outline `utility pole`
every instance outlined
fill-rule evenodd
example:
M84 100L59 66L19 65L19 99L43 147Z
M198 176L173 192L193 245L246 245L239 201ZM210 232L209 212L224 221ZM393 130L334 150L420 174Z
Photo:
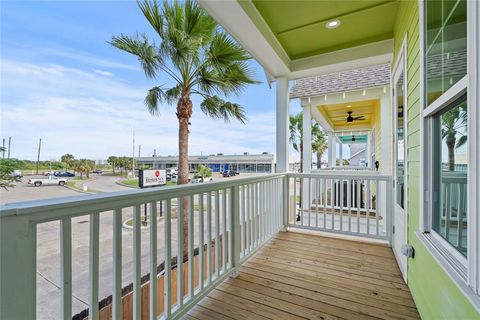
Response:
M2 158L5 159L5 138L3 138L2 151Z
M39 164L40 155L41 147L41 143L42 139L40 138L39 142L38 153L37 157L36 170L36 174L38 174Z
M139 143L138 156L139 158L141 155L141 146Z
M132 149L133 147L132 156L132 175L134 175L134 165L135 149L135 128L133 128L133 138Z
M10 159L10 155L11 143L11 136L9 137L8 146L8 157L6 158Z

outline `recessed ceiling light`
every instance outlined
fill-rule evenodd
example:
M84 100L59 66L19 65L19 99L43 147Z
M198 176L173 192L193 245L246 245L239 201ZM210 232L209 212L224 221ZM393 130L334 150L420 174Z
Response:
M341 23L340 20L336 19L334 20L332 20L326 23L326 28L331 29L337 28Z
M347 105L347 108L351 108L352 106L351 105Z

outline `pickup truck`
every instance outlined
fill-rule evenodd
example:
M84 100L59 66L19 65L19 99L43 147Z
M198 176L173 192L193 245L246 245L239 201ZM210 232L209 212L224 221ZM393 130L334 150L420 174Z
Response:
M33 178L28 180L28 184L32 184L36 187L38 187L44 185L56 185L63 186L67 183L68 179L51 176L47 177L49 178Z

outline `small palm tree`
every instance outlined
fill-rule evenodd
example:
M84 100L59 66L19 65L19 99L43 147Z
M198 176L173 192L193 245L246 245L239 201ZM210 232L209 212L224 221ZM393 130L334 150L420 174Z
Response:
M441 118L442 122L442 139L444 139L447 146L448 152L448 171L455 171L455 148L459 148L467 142L467 136L461 133L466 129L466 116L467 112L465 108L455 108L450 110L443 114ZM457 135L460 135L460 137L457 141Z
M64 163L65 167L67 170L71 168L73 168L72 167L74 160L75 160L73 155L67 153L61 156L61 162Z
M215 21L200 7L195 2L188 0L182 5L177 1L171 2L165 1L161 7L156 0L137 2L143 14L160 39L159 43L152 42L146 35L127 36L123 35L112 37L111 45L137 57L147 78L156 79L161 75L168 75L175 83L172 87L155 86L149 90L144 101L151 115L158 115L161 103L177 103L176 114L179 125L179 159L178 184L188 184L188 140L190 120L193 110L192 95L199 95L202 99L199 110L214 119L220 118L226 121L233 119L246 122L245 110L238 104L223 99L232 94L239 94L246 85L256 83L247 60L251 59L248 53L217 25ZM184 252L187 252L188 226L188 215L184 214ZM188 198L184 198L184 208L188 208Z
M289 118L289 128L290 134L289 141L292 145L295 150L300 153L300 172L303 172L303 113L300 113L296 115L291 115ZM312 139L312 149L317 155L317 167L320 168L321 158L323 154L328 147L328 143L324 131L320 129L318 123L313 124L311 129Z

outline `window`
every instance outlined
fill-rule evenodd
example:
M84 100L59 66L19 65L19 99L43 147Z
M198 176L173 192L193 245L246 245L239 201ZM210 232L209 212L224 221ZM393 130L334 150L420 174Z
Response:
M421 128L422 165L421 170L423 187L422 202L421 229L416 234L439 264L476 308L480 311L480 217L478 209L480 202L478 195L480 184L479 166L480 132L480 118L478 86L478 77L480 61L480 51L478 47L479 29L480 3L476 1L458 0L453 1L441 0L427 0L420 2L421 54L422 86L421 99L423 106Z
M445 241L445 245L453 249L463 257L467 256L467 179L468 158L467 153L467 122L468 118L466 93L467 87L466 75L467 67L467 46L466 1L462 0L450 1L426 1L425 12L425 55L424 59L425 71L425 104L426 138L429 154L427 164L431 169L428 183L430 199L429 230Z

